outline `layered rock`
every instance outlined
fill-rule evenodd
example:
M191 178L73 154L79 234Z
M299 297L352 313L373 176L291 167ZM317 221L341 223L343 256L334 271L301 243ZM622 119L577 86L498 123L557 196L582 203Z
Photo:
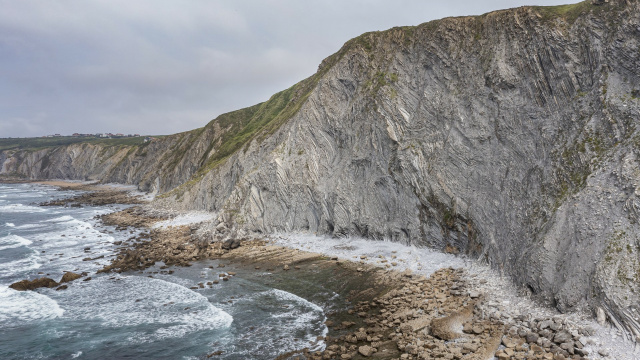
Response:
M638 308L640 289L639 165L640 137L637 126L640 109L640 9L637 1L614 0L607 2L586 2L560 7L524 7L472 17L453 18L361 36L348 42L340 51L323 62L316 75L254 107L223 115L202 129L167 137L144 147L115 149L76 145L63 149L0 153L0 167L4 173L19 173L32 177L89 178L138 184L142 190L156 189L165 193L156 206L215 211L226 226L253 232L305 231L336 236L360 236L406 242L459 252L487 261L524 287L564 311L588 306L608 314L610 320L638 336L640 329L631 310Z
M625 317L620 308L637 306L638 262L638 134L636 126L640 109L637 97L640 90L639 12L637 3L612 3L600 6L582 3L569 8L520 8L477 17L446 19L412 28L398 28L364 35L348 43L342 57L327 71L298 113L274 135L238 153L195 184L179 188L171 199L183 205L221 212L221 220L258 232L303 231L341 236L358 236L416 243L439 248L456 248L467 254L484 259L561 310L607 305L610 318ZM640 331L628 316L628 331Z

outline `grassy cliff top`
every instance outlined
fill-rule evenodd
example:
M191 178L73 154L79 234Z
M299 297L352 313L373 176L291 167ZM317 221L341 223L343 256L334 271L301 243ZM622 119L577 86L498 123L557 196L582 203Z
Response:
M40 138L42 137L32 138L0 138L0 151L7 150L37 150L74 144L84 143L99 144L109 146L127 145L131 146L143 144L145 136L137 137L112 138L84 137L60 136L61 137Z

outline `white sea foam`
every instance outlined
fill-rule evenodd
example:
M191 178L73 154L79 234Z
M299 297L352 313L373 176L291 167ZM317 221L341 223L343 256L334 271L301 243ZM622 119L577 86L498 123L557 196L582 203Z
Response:
M323 309L319 306L305 299L285 291L277 289L271 289L244 296L235 301L257 305L258 311L264 312L269 318L261 321L260 331L239 334L240 339L229 340L231 342L247 340L245 345L247 348L242 355L253 356L277 353L282 353L306 347L313 351L323 351L326 345L323 341L317 341L318 336L326 336L328 329L324 323L326 319ZM275 339L272 335L275 331L280 335Z
M6 224L5 222L5 226L10 227L15 227L15 225L16 224L12 223L7 222Z
M5 213L26 213L41 212L45 212L46 210L45 208L27 205L19 204L8 204L10 205L6 205L0 206L0 213L4 212Z
M462 258L425 248L420 248L413 245L406 245L389 241L377 241L358 238L338 238L322 237L306 234L298 234L294 235L283 235L274 237L274 242L279 245L323 254L329 256L335 256L347 260L361 261L360 256L366 256L364 262L376 265L384 266L390 262L396 262L395 270L410 270L428 276L439 269L447 267L466 267L469 262ZM384 258L388 261L383 263Z
M16 325L28 321L50 319L62 316L64 311L57 302L45 295L31 291L17 291L4 286L0 286L0 326Z
M78 358L81 354L82 355L83 352L81 351L79 351L71 355L73 359L74 358Z
M38 224L22 224L24 225L19 225L14 228L17 229L22 230L27 229L31 229L44 227L46 225Z
M27 246L33 243L29 240L17 235L7 235L9 236L1 237L0 240L0 250L3 250L11 248L16 248L22 246Z
M208 212L189 212L175 217L175 218L155 223L152 228L165 228L171 226L178 226L194 224L202 222L209 221L215 218L216 213Z
M167 338L182 337L190 333L205 330L229 327L233 320L232 316L209 303L207 298L182 286L162 280L132 276L123 278L119 281L109 280L103 277L79 286L70 287L66 293L73 302L69 304L69 314L73 317L81 319L100 319L104 327L118 328L143 325L147 324L158 328L152 334L137 334L131 337L131 342L144 342ZM183 309L189 307L188 311Z
M323 309L319 306L303 298L289 292L284 291L279 289L271 289L266 292L267 294L272 295L276 298L281 301L289 301L293 302L298 303L304 307L308 307L314 312L319 313L323 313Z
M39 261L39 257L34 251L29 257L12 261L6 263L0 264L0 277L7 277L12 276L16 274L23 273L28 273L33 270L40 268L42 265Z
M45 220L45 222L59 223L64 222L68 222L74 220L75 220L75 218L71 216L67 215L63 215L65 216L58 217L51 219Z
M288 292L277 289L272 289L267 292L272 293L278 300L285 301L294 302L295 305L288 311L284 313L276 313L271 316L275 318L282 318L286 319L291 323L285 328L301 329L305 329L315 322L317 326L321 328L322 332L320 336L325 337L328 333L328 328L324 323L326 319L323 309L319 306L305 299ZM322 351L325 347L324 341L320 341L310 348L311 351ZM314 333L309 333L304 339L312 343L319 336Z

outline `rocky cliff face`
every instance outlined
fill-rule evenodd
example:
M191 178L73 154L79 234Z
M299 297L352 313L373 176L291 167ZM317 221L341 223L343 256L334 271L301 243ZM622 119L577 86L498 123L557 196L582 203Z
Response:
M416 26L365 34L347 43L340 51L322 63L317 74L258 106L225 115L200 130L167 138L144 149L60 149L59 163L44 153L0 155L0 166L35 177L93 177L109 181L139 183L142 189L156 188L165 193L157 205L216 211L228 225L253 232L304 231L337 236L360 236L413 243L460 252L485 260L513 278L519 285L564 311L579 308L602 309L612 321L637 336L640 299L640 187L640 129L640 5L635 1L612 1L597 6L590 1L568 6L547 8L528 7L496 12L477 17L449 18ZM146 150L147 160L138 159ZM40 160L48 156L47 167ZM81 158L83 166L73 165Z

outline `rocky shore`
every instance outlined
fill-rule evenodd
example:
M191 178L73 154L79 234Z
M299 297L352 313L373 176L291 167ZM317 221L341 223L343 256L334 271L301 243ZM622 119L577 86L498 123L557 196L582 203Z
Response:
M121 204L130 205L147 203L140 195L132 195L129 188L105 185L100 185L95 183L56 181L40 181L36 183L44 185L55 186L62 190L69 190L86 191L85 193L75 196L54 200L40 204L42 206L69 206L78 207L86 205L93 206L97 206L113 204Z
M123 211L103 216L104 224L115 225L122 231L131 226L146 228L144 232L123 245L118 256L103 271L117 271L143 270L162 261L164 272L170 265L189 266L195 261L209 259L222 259L258 269L293 273L307 269L309 265L339 268L356 281L361 281L362 274L368 274L364 288L351 294L352 307L344 314L329 317L327 324L330 330L324 351L313 352L303 349L298 353L283 354L282 359L301 357L309 359L361 359L365 358L390 359L492 359L575 359L600 358L608 352L594 350L594 341L590 339L596 330L570 322L567 317L559 315L547 318L538 318L527 315L509 316L495 301L496 295L484 293L480 285L481 281L462 269L444 268L427 277L391 268L330 257L275 245L267 238L226 239L224 235L204 238L197 225L184 226L152 227L156 223L168 219L169 215L135 206ZM390 264L392 259L381 259L381 264Z
M500 302L500 295L488 291L485 279L460 268L443 268L427 276L397 269L395 255L388 259L381 255L372 263L363 255L355 259L347 259L281 246L268 237L241 236L222 225L214 227L197 224L165 226L176 214L143 206L136 206L102 216L99 220L119 231L129 231L132 235L127 241L116 243L118 254L100 272L142 271L160 263L160 272L172 273L171 266L189 266L196 261L215 259L252 269L302 276L322 270L332 274L331 284L337 293L346 294L347 308L327 313L328 336L318 339L326 344L323 351L312 351L307 348L281 355L278 359L439 359L577 359L614 359L605 346L592 338L596 329L575 322L565 315L542 316L510 308ZM140 202L140 198L130 197L122 190L102 189L49 205L121 203L130 204ZM49 278L43 278L15 283L11 286L19 290L31 290L40 286L66 288L65 282L87 275L66 274L59 283ZM236 273L224 272L218 280L198 287L211 286L218 282L231 280ZM628 354L634 352L630 346Z

